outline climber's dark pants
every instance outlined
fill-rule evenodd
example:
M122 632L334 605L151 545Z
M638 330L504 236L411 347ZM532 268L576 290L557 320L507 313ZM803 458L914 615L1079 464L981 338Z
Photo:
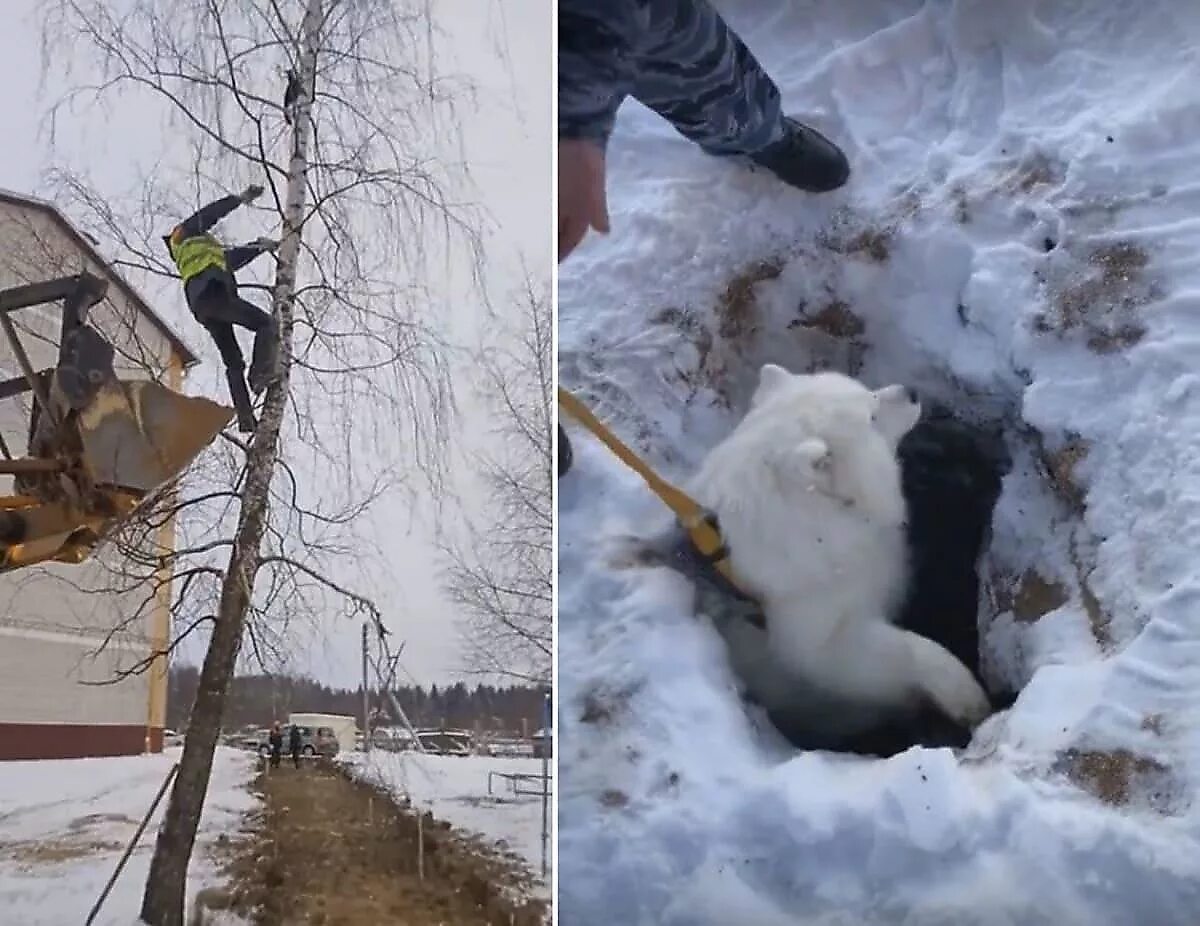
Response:
M278 335L273 317L238 295L236 284L228 273L214 269L203 273L189 282L186 290L189 306L195 317L208 331L219 351L224 365L232 399L241 421L252 420L251 402L245 379L245 361L234 330L235 325L252 331L255 335L251 365L249 374L252 382L268 373L274 358Z

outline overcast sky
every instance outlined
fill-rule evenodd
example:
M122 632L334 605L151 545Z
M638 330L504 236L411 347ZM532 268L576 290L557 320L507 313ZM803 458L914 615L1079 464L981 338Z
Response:
M477 99L462 111L465 155L477 192L476 199L487 210L494 228L487 240L487 286L497 307L523 281L525 266L547 284L550 276L551 231L550 126L552 65L550 7L548 0L439 0L433 5L447 38L440 44L441 67L467 75L476 85ZM113 113L106 137L80 136L65 125L54 154L39 127L49 96L39 96L40 30L36 12L41 0L6 0L7 29L0 31L0 68L6 93L0 95L0 120L6 145L0 160L0 187L36 194L42 171L55 162L91 169L98 181L122 188L122 164L132 162L131 146L159 131L153 117L127 111ZM389 625L407 642L403 663L407 676L423 683L457 680L461 665L456 642L455 616L438 586L439 561L428 510L411 513L401 499L392 499L376 511L372 534L395 537L388 558L398 593L387 597L405 604L388 612ZM295 666L333 684L353 685L358 678L359 627L333 623L295 641ZM444 284L457 293L451 329L469 347L483 318L469 283L470 268L463 258ZM177 306L159 306L188 343L201 348L204 334L185 313L180 298ZM485 425L469 396L469 382L460 368L455 379L465 426L476 431ZM478 503L478 490L466 472L457 472L454 480L468 510Z

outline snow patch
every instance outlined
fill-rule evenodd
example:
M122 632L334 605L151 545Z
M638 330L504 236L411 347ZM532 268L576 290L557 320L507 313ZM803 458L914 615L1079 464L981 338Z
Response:
M1193 800L1200 769L1200 416L1194 368L1200 331L1200 186L1194 181L1200 101L1186 90L1200 75L1196 20L1164 0L1143 7L878 1L839 7L778 1L722 7L804 117L844 142L856 170L848 188L811 198L696 151L638 103L625 105L609 152L612 236L588 240L561 269L559 376L669 478L682 479L739 419L759 364L850 369L870 385L903 382L973 418L1003 426L1015 458L997 508L986 566L982 656L992 677L1023 689L1012 710L986 723L964 755L917 748L880 763L822 754L794 754L750 724L716 636L692 617L688 585L664 572L619 568L604 538L652 531L665 518L659 502L600 445L574 430L575 468L560 482L560 913L573 923L895 923L1189 923L1200 897L1200 811Z
M82 922L99 896L172 765L179 760L182 748L169 748L158 754L111 758L6 762L0 764L0 918L4 922L35 926ZM255 762L252 754L218 747L188 877L188 903L202 888L221 885L217 860L209 853L217 840L237 832L243 816L256 804L247 787L254 774ZM98 926L126 926L137 921L158 828L170 794L161 802L95 921Z

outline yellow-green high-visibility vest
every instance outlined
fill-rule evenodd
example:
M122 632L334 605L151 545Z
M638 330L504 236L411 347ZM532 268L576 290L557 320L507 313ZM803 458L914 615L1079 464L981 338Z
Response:
M170 241L170 252L184 283L210 267L226 268L226 264L224 248L216 238L207 234L182 238L182 231L177 229L172 235Z

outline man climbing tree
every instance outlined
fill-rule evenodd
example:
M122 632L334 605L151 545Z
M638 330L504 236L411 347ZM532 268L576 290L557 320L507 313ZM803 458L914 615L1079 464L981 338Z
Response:
M278 339L277 326L273 317L239 296L235 273L260 255L278 248L278 241L263 237L249 244L228 249L208 231L239 206L250 203L264 192L261 186L251 185L238 196L227 196L204 207L163 237L184 284L186 301L194 316L208 331L220 352L241 433L251 433L256 426L244 371L244 358L234 331L235 324L255 333L248 387L257 395L267 387L274 366Z

